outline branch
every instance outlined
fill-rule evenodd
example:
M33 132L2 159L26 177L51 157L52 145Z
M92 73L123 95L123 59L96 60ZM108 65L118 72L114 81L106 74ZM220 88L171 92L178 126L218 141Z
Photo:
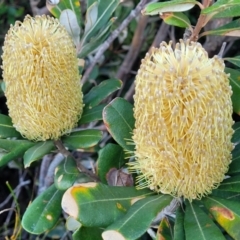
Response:
M100 181L99 180L98 177L89 170L82 165L81 163L77 162L73 155L66 149L61 140L57 140L53 142L55 143L55 145L59 151L63 156L67 158L68 157L69 157L73 158L76 162L78 168L80 172L84 173L85 174L90 177L90 178L96 182Z
M102 56L104 52L108 49L111 44L118 36L123 30L125 28L126 28L131 21L133 19L139 15L141 11L149 0L141 0L140 2L134 10L132 10L128 17L124 20L120 26L114 31L112 33L108 38L101 46L97 52L93 60L89 66L86 70L82 78L82 84L84 84L87 80L91 72L101 56Z
M148 20L148 16L140 16L137 27L134 33L134 37L133 37L131 45L129 50L125 58L116 75L116 77L122 80L123 81L125 81L126 77L130 71L138 55L142 45L144 38L144 33Z
M182 199L180 198L174 198L169 205L164 208L157 216L154 220L151 225L154 226L158 226L161 221L166 215L171 216L174 214L175 214L176 210L178 207L178 206L182 204Z
M198 19L197 23L190 38L190 41L197 41L199 37L199 34L201 30L211 19L209 16L205 15L203 15L201 14ZM203 0L203 5L202 9L208 8L212 1L212 0Z

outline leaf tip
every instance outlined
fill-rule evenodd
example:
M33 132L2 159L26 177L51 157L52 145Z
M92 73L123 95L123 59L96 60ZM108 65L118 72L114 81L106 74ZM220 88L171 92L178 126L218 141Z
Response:
M61 205L63 210L68 214L74 218L77 218L79 209L78 210L78 206L73 196L72 195L72 189L75 187L72 187L70 188L65 192L63 196Z
M122 234L114 230L108 230L102 233L102 238L105 240L113 240L111 239L120 240L125 240L127 239L123 237Z
M140 197L137 197L132 199L131 201L131 205L132 205L138 201L146 197L144 196Z

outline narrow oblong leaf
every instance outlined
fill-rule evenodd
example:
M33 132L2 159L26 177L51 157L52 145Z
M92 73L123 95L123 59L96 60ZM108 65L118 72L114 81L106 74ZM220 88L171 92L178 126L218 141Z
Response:
M87 33L83 35L82 42L81 40L82 45L85 45L87 41L89 41L94 35L96 36L100 29L106 25L110 18L113 13L117 7L120 1L118 0L102 0L98 1L98 15L97 20L93 26Z
M24 140L16 140L0 139L0 167L5 165L12 160L14 160L23 156L26 151L30 148L35 145L35 143L30 141Z
M88 227L81 227L81 228L77 230L77 231L73 233L72 238L73 236L73 240L102 240L101 233L102 235L103 229L91 227L92 228Z
M240 227L239 229L240 221L240 205L239 201L234 201L223 199L213 196L207 196L202 200L206 208L207 208L214 218L223 229L234 239L240 239Z
M53 185L52 185L45 191L34 200L28 207L23 216L22 223L23 228L27 231L33 234L41 234L54 227L58 220L62 211L61 208L61 199L64 192L59 190Z
M64 10L68 9L74 12L74 13L77 18L77 19L78 26L81 26L81 19L80 4L79 0L61 0L60 2L59 0L57 4L50 4L52 5L47 4L47 7L50 12L57 18L59 19L61 14Z
M23 157L24 161L24 164L25 168L30 166L31 163L40 159L44 156L52 151L55 147L53 141L43 141L45 142L40 142L36 144L32 147L28 149L25 153Z
M150 196L145 198L138 201L128 210L127 214L120 218L110 226L106 228L102 235L104 240L113 239L118 239L127 240L136 239L139 237L149 228L151 223L160 211L168 205L172 201L172 197L168 195L158 195L156 196Z
M83 111L81 118L78 123L79 124L84 124L89 123L95 121L102 120L102 114L103 108L107 105L105 104L101 104L99 105L94 107L89 109L90 108L84 108Z
M176 211L176 215L174 227L174 240L185 240L184 222L184 215L185 213L183 211L182 206L179 206L177 210Z
M212 18L212 17L216 18L233 17L240 16L240 14L239 10L240 4L239 0L219 0L213 4L209 7L205 8L201 11L201 14L208 15Z
M240 56L236 56L232 58L224 58L224 60L225 60L232 63L233 64L239 67L240 67Z
M111 18L107 24L102 28L104 29L100 29L99 33L95 37L90 39L90 41L86 43L81 47L79 52L78 53L78 57L81 58L85 58L88 54L92 52L99 46L104 42L109 35L110 33L110 29L113 23L115 22L116 18Z
M197 203L191 203L188 201L186 201L186 207L184 221L184 226L186 238L186 240L193 240L191 239L198 240L205 240L212 239L225 240L225 238L222 234L220 230L206 213L202 211L199 207Z
M229 191L236 192L240 193L240 176L235 176L228 178L224 180L218 188L220 190L225 191Z
M158 228L157 235L157 239L172 240L173 238L173 233L171 227L172 229L172 227L167 217L164 217L161 221Z
M234 133L232 137L232 141L234 144L234 148L232 152L232 161L229 167L228 173L235 173L240 172L240 122L238 122L233 125Z
M17 137L17 138L21 137L21 134L18 132L16 130L13 126L11 118L5 115L1 114L0 115L0 138L4 138Z
M69 34L72 38L75 44L75 46L78 46L80 41L80 30L81 30L79 25L78 24L77 16L76 16L75 12L69 9L66 9L62 11L59 19L60 23L65 27Z
M90 32L90 30L96 22L98 14L98 2L94 2L87 10L86 15L85 31L84 34L86 34L89 30Z
M213 30L207 31L201 34L201 36L212 35L229 36L235 36L239 37L240 35L240 19L238 19L233 21L232 21L229 23Z
M184 28L188 28L191 24L190 21L186 15L180 12L172 12L170 13L163 13L161 16L165 23L170 25Z
M233 192L221 190L219 189L214 189L211 194L211 196L218 197L223 199L227 199L240 202L240 193Z
M107 183L107 174L111 168L115 168L114 167L118 169L124 164L124 152L122 148L118 145L109 143L104 148L99 151L99 156L97 162L97 172L100 179L103 183Z
M122 83L120 80L116 79L110 79L108 80L103 81L97 86L92 88L84 97L83 101L85 105L85 108L92 108L98 105L103 100L109 96L111 94L122 87Z
M64 161L63 161L57 166L55 170L54 181L56 187L60 190L66 190L72 186L76 181L81 182L79 181L85 182L89 181L89 180L84 173L79 172L75 160L69 156L67 157L65 157Z
M120 146L129 151L134 151L134 146L132 141L131 143L133 128L134 128L135 120L133 116L133 107L129 102L124 99L120 98L116 98L113 100L104 108L103 113L103 121L109 132L114 139Z
M194 6L197 2L198 1L190 0L172 0L172 1L153 3L151 3L146 6L142 12L145 15L152 15L161 14L165 12L181 12L189 10L194 7Z
M117 187L109 186L99 183L95 183L86 183L75 185L67 190L63 196L62 201L62 207L65 212L76 219L80 222L85 226L92 227L106 227L120 217L124 215L131 205L136 201L142 198L145 198L146 195L152 194L152 192L146 189L144 190L137 190L133 187Z
M100 130L94 129L89 129L85 130L82 130L75 132L72 133L68 136L63 137L62 140L65 146L69 148L70 149L82 149L89 148L96 145L101 139L102 137L102 133Z
M236 124L235 122L233 126L234 132L232 138L232 140L231 140L235 145L236 146L238 144L240 144L240 122L236 122Z
M231 99L232 97L233 108L234 112L240 115L240 103L239 99L240 93L240 72L236 70L229 68L225 68L226 73L230 73L230 77L229 78L233 93Z

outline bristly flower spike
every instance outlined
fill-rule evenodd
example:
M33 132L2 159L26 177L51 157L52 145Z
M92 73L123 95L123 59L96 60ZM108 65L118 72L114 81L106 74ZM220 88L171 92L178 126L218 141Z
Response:
M148 187L158 192L170 194L176 197L183 197L190 200L199 199L208 194L222 181L231 161L231 151L233 147L231 140L233 133L232 107L231 96L232 92L227 75L224 71L225 66L222 59L217 56L210 58L200 43L180 40L176 45L175 49L172 48L172 41L168 44L164 42L144 58L136 78L136 89L134 99L134 116L136 120L133 138L135 145L135 153L136 161L129 163L130 171L140 173L138 177L138 188Z
M9 115L12 119L15 128L25 137L31 140L42 141L49 139L57 139L62 135L69 132L77 123L81 115L83 107L83 97L81 89L80 78L78 70L78 61L74 44L71 38L64 27L60 25L59 20L45 15L33 17L26 16L23 22L17 21L14 26L11 26L5 38L2 57L3 63L2 67L3 71L3 77L6 87L6 91L7 105L9 109Z

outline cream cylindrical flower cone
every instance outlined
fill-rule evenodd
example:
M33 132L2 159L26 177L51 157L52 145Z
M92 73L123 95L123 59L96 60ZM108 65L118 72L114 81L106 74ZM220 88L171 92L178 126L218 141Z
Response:
M65 28L61 26L58 20L48 16L38 16L34 17L26 16L23 22L17 22L9 30L5 38L2 57L3 63L2 67L3 71L3 77L6 88L5 94L7 99L7 105L9 109L9 115L12 119L15 128L25 137L31 140L42 141L49 139L57 139L62 135L68 132L76 125L78 120L81 115L83 106L80 79L78 68L78 61L74 44L71 38Z
M210 58L200 43L185 41L181 40L173 50L171 41L168 45L164 41L159 48L154 48L151 54L147 54L141 65L136 78L136 92L134 98L134 115L136 120L133 138L135 145L135 162L130 163L130 171L139 173L138 180L139 188L148 187L158 192L170 194L176 197L183 197L190 200L199 199L203 196L210 193L222 181L231 161L231 151L233 147L231 139L233 133L232 106L231 97L232 91L229 85L228 75L224 72L224 64L222 59L217 56Z

